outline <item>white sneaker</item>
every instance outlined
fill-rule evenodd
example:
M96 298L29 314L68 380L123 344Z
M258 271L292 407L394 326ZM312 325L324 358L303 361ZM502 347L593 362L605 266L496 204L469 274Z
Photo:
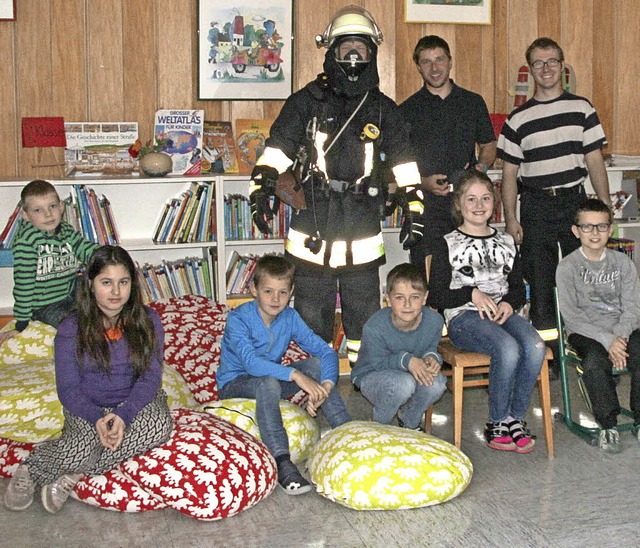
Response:
M27 509L33 501L34 493L34 483L30 475L28 465L22 464L17 469L10 481L5 493L4 499L6 507L11 510L18 511Z
M51 513L57 513L62 507L76 484L84 474L67 474L62 476L50 484L43 486L41 493L42 504L47 511Z
M621 452L618 429L614 427L610 429L601 429L599 433L598 446L601 451L609 453L616 454Z

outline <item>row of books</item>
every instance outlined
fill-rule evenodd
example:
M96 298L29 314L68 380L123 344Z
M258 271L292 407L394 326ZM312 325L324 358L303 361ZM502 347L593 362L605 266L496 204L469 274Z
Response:
M234 194L225 196L224 210L225 232L225 239L231 240L274 239L280 239L286 237L289 228L291 216L291 207L281 202L277 211L269 223L272 233L265 235L258 230L252 220L251 210L249 198L243 195ZM269 200L272 208L275 200L272 196Z
M17 231L20 222L22 210L21 202L19 202L10 216L3 230L0 234L0 249L10 249L13 240Z
M112 245L119 244L120 240L109 200L103 195L98 197L94 190L83 185L74 185L68 197L64 199L64 212L63 219L70 224L88 240L103 245L111 244Z
M253 276L256 264L259 256L251 254L242 257L235 249L228 257L226 268L226 286L228 295L246 295L250 293L250 286Z
M177 297L190 294L201 295L216 299L215 289L216 285L212 280L215 276L215 270L214 263L202 258L186 258L178 261L165 261L160 265L151 265L147 264L137 267L146 302L164 298Z
M63 200L64 209L63 220L70 224L88 240L103 245L120 243L119 237L114 217L109 200L103 195L98 197L94 190L83 185L74 185L68 197ZM0 249L9 249L17 231L22 215L21 203L18 203L14 209L0 235Z
M193 182L185 192L167 202L161 214L152 238L155 243L186 243L216 241L216 216L215 211L214 188L213 184L209 182Z
M607 243L608 248L622 252L626 254L633 260L634 253L635 249L635 241L631 239L615 237L610 237Z

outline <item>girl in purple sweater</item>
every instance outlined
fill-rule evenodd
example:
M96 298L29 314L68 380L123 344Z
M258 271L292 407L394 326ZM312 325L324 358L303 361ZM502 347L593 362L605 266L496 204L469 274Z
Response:
M53 513L59 511L76 483L85 475L99 475L132 457L146 452L167 440L171 432L172 421L162 386L163 329L157 313L143 305L133 262L127 251L115 246L103 246L94 253L87 267L77 298L77 311L60 324L55 340L55 365L57 389L65 420L61 438L38 446L17 469L5 493L5 505L11 510L24 510L33 502L34 483L42 485L41 499L46 510Z

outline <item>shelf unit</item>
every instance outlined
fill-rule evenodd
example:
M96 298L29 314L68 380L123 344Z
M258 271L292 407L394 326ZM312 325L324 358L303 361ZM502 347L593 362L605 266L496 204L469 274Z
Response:
M171 260L197 255L209 260L210 254L215 254L215 276L217 300L223 303L227 301L225 277L228 254L234 249L241 254L254 253L283 252L285 242L281 239L249 240L226 240L224 229L224 196L228 194L239 194L248 195L250 177L244 176L205 175L188 177L182 176L168 176L160 178L149 178L132 175L115 178L89 177L50 180L62 198L68 194L72 186L82 184L94 188L98 194L105 194L110 201L123 247L129 251L137 262L160 263L164 259ZM217 228L216 241L175 244L155 244L150 238L166 202L188 189L191 182L211 182L214 186L216 224ZM20 191L29 180L21 179L7 179L0 182L0 229L3 227L19 199ZM398 240L399 229L383 229L388 263L380 268L381 290L388 272L394 265L408 260L408 252L403 250ZM11 314L13 302L12 293L12 268L6 264L6 251L0 262L0 315ZM640 221L617 221L620 236L640 241ZM626 167L608 167L611 191L620 190L622 179L625 171L638 171L640 168ZM501 176L501 170L491 170L488 175L495 180ZM640 260L640 251L634 255L637 266ZM232 303L241 302L241 298L231 298ZM586 188L591 192L589 181Z

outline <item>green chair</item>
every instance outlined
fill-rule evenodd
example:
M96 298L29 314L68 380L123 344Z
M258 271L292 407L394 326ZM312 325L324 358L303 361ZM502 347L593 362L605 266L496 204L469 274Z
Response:
M556 413L555 417L563 422L571 432L579 436L593 446L598 444L599 427L588 427L573 419L571 406L568 371L570 366L575 367L578 375L578 384L585 401L588 410L592 415L592 405L582 379L581 361L576 353L567 342L567 337L560 311L557 288L554 288L554 297L556 320L558 331L558 344L559 348L558 357L563 405L563 411ZM633 421L616 425L619 431L633 430ZM622 407L621 412L625 416L633 418L632 411ZM613 369L614 375L620 375L628 372L627 369L621 370Z

